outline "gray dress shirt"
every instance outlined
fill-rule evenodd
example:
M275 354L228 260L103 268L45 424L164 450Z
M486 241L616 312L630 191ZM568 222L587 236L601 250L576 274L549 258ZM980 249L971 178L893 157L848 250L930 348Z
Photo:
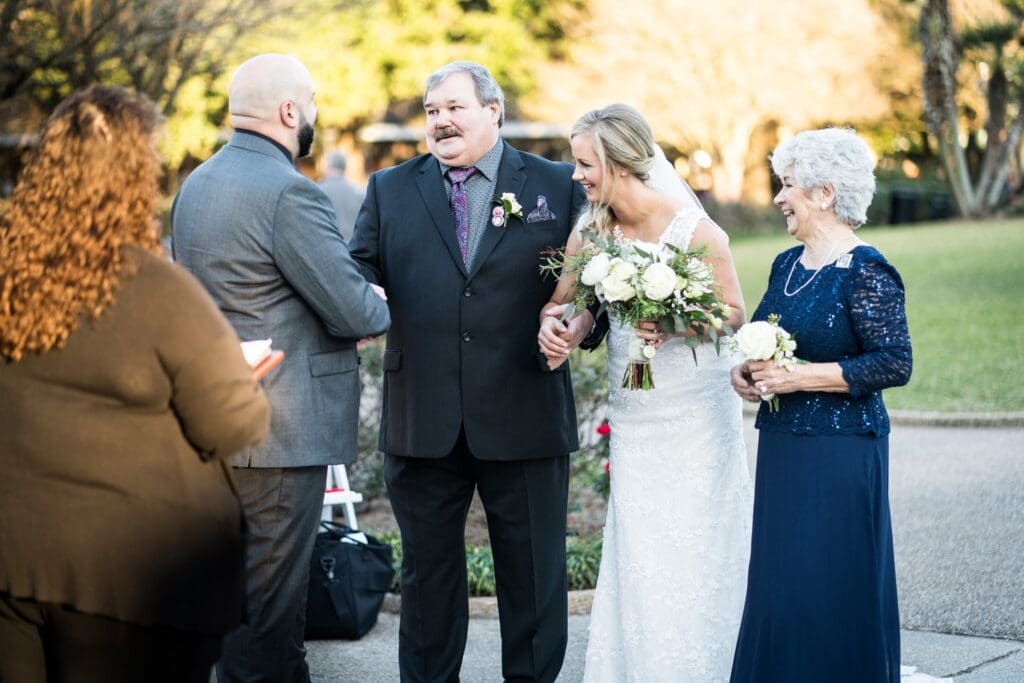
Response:
M504 146L500 138L496 144L481 158L474 165L478 171L468 178L465 183L469 220L469 231L467 243L466 269L470 270L484 231L490 223L490 219L496 184L496 179ZM452 185L446 173L451 167L438 162L444 181L446 192L450 201Z

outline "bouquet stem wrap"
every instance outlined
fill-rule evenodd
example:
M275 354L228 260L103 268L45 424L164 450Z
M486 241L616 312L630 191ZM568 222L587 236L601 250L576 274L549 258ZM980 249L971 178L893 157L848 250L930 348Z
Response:
M629 353L629 361L622 382L622 387L631 390L649 390L655 388L651 366L651 360L655 354L655 348L634 334L630 344Z

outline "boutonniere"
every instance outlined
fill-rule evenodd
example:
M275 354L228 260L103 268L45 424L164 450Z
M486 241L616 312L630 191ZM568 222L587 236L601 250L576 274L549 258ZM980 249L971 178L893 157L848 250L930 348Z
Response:
M495 200L495 205L492 210L492 214L491 223L496 227L502 227L506 226L509 218L514 217L522 220L523 216L522 211L522 207L518 201L514 193L506 192L501 195L500 199Z

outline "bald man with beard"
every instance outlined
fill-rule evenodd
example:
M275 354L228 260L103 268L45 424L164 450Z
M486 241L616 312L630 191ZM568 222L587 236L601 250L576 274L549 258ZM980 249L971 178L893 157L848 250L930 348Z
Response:
M355 266L337 226L333 207L322 190L293 167L294 158L309 154L316 112L312 77L300 61L290 56L266 54L249 59L235 73L230 84L229 104L234 132L228 144L195 170L183 184L172 210L174 258L199 278L243 340L272 338L274 347L285 352L285 362L262 381L272 409L271 429L263 444L232 458L234 481L245 512L247 537L247 623L226 638L217 671L219 683L242 681L309 681L304 645L304 617L310 557L322 504L327 464L350 463L355 459L359 392L356 340L382 334L391 324L382 289L366 282Z

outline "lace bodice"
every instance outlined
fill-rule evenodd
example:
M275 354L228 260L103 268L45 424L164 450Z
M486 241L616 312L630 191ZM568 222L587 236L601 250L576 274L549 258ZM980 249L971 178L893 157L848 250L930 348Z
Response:
M648 246L662 247L669 243L683 250L688 248L699 220L707 217L707 213L700 207L684 207L676 212L671 220L659 237L658 241L654 243L626 238L618 226L613 228L613 236L617 241Z
M794 296L786 297L783 288L792 267L789 292L805 283L814 273L797 262L802 253L802 246L781 253L774 262L767 289L751 320L763 320L773 313L781 315L780 324L796 336L798 358L813 362L838 361L850 389L849 393L802 392L780 395L779 412L770 412L762 402L756 422L758 429L812 434L871 433L880 436L890 433L889 419L881 395L882 388L903 385L909 380L912 366L912 353L905 311L905 297L903 283L898 273L874 247L860 246L853 250L847 266L842 259L823 268L809 285Z

